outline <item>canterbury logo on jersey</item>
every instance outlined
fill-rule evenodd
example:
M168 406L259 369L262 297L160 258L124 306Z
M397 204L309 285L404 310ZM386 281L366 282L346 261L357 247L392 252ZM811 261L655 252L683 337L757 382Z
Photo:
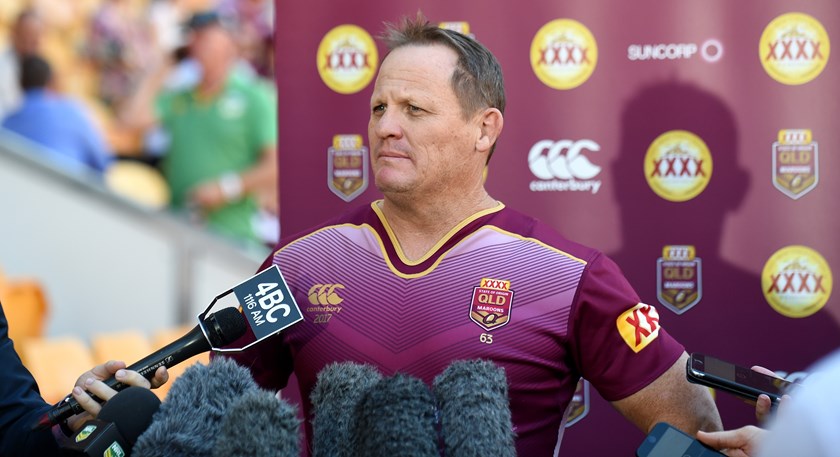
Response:
M310 289L308 293L309 302L314 305L337 305L343 302L343 298L340 297L337 292L339 290L344 290L345 286L341 284L315 284Z
M637 353L643 349L658 337L660 327L659 322L659 315L654 307L643 303L638 304L624 312L617 318L616 323L618 331L625 342L633 351Z

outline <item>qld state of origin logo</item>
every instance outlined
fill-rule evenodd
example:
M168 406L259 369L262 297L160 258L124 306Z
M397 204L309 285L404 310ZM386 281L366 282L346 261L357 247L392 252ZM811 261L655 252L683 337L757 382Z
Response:
M659 302L677 314L682 314L699 302L702 296L701 258L696 257L695 247L688 245L670 245L663 248L662 257L657 260L657 297Z
M361 135L335 135L333 139L333 145L328 150L328 172L327 181L329 189L336 195L348 203L358 196L368 187L368 149L363 144Z
M509 322L514 291L510 289L510 281L483 278L479 286L474 288L472 298L470 313L470 319L481 327L488 331L503 326Z
M793 199L798 199L814 189L818 183L819 178L818 157L818 150L817 143L812 140L812 132L808 129L800 129L798 130L780 130L777 142L773 143L772 149L773 175L773 185L784 194Z

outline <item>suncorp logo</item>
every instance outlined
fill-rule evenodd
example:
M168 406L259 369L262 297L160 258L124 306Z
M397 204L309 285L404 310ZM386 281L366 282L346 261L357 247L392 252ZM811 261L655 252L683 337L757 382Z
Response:
M723 45L718 39L708 39L699 45L695 43L670 43L648 44L632 44L628 46L628 59L632 61L663 60L689 59L695 56L699 52L701 57L708 62L717 62L723 55Z
M584 153L601 151L599 144L589 139L577 140L579 141L565 140L541 140L534 144L530 150L528 160L530 170L539 179L530 182L530 190L535 192L550 191L588 191L594 194L600 189L602 181L593 179L601 172L601 167L591 163Z

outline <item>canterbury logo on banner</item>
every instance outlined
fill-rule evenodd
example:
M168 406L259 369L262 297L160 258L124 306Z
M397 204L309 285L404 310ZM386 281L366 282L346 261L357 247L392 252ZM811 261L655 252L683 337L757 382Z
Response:
M659 315L654 307L643 303L638 304L624 312L617 318L616 323L618 331L625 343L636 353L643 349L658 337L660 327L659 324Z
M600 145L594 141L586 139L576 141L568 140L553 141L549 140L541 140L534 144L529 151L528 162L530 170L540 180L530 181L530 191L587 191L593 194L597 193L601 186L601 180L594 179L600 172L602 168L589 160L586 153L596 152L600 151Z

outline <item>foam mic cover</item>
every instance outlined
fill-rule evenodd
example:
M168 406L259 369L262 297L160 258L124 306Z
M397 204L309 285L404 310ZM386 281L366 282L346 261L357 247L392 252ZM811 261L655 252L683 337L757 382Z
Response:
M299 430L301 421L297 418L297 409L286 402L277 398L275 394L261 389L246 392L230 406L220 428L213 450L213 457L248 457L261 456L284 457L298 457L300 453L300 441Z
M97 417L100 420L115 423L131 448L139 437L152 423L153 415L160 409L161 401L151 390L135 386L130 386L117 394L105 403Z
M210 456L220 428L220 424L230 406L243 395L258 388L249 371L228 358L221 357L212 360L209 365L197 364L191 366L175 380L164 402L154 417L151 425L139 438L134 449L134 456L144 457Z
M353 432L355 436L353 456L382 457L439 457L436 412L434 397L428 388L421 380L402 374L398 374L392 377L384 378L364 393L354 412Z
M484 456L491 449L494 456L507 457L516 455L508 395L508 385L504 370L489 361L481 360L455 361L434 379L433 388L439 408L445 455L449 457Z
M313 428L312 445L313 457L353 457L353 434L350 427L354 421L353 412L362 395L383 377L375 367L351 362L331 363L320 371L310 397L313 407L312 430Z
M150 424L153 416L159 408L161 403L157 396L147 389L138 387L128 387L117 394L104 404L97 419L87 421L71 440L64 442L61 446L63 455L69 456L130 455L133 447L138 437Z

